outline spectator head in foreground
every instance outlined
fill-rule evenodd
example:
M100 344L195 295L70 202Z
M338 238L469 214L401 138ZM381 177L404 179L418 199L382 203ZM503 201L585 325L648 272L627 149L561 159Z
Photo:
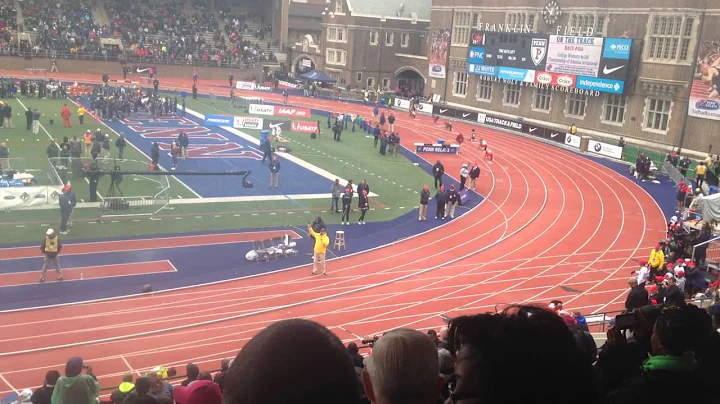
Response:
M440 376L440 368L437 348L433 340L419 331L407 329L397 329L386 334L375 343L372 354L367 358L366 369L362 375L364 388L368 398L373 404L405 403L410 404L435 404L440 397L440 392L444 381Z
M560 316L547 309L530 306L512 306L499 313L457 317L450 321L448 340L450 352L456 355L455 373L457 380L452 396L453 402L458 404L493 403L515 404L550 403L556 404L571 403L597 403L599 399L594 373L591 365L576 344L574 337Z
M249 341L234 360L225 378L224 404L286 404L305 403L322 404L355 403L358 399L358 382L351 359L341 341L325 327L317 323L301 319L291 319L277 322L264 329Z

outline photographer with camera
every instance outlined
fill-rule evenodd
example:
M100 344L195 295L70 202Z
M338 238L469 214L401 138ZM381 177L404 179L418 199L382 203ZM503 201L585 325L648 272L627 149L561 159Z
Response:
M90 192L89 199L90 202L97 202L97 188L99 180L102 176L102 173L99 172L99 168L96 161L93 161L90 165L89 169L84 170L83 175L88 179L89 183L89 188Z
M99 384L96 379L90 366L85 366L81 357L72 357L66 362L65 375L60 377L55 385L51 400L52 404L95 404L99 391Z

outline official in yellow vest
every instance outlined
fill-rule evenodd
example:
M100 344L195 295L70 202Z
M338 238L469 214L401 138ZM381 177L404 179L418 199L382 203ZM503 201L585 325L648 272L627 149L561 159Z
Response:
M664 253L660 245L661 244L657 244L653 250L651 251L648 263L650 267L650 276L651 282L654 278L654 277L658 272L663 267L665 258Z
M58 237L55 233L53 229L48 229L45 237L40 247L41 251L44 255L44 259L42 267L42 273L40 283L45 282L45 275L50 261L54 262L57 279L59 281L63 280L58 256L62 248L62 245Z
M326 233L326 229L324 228L318 233L314 231L311 225L308 225L308 230L310 234L315 240L314 252L313 261L313 268L312 275L317 275L318 266L321 266L322 270L322 275L325 276L326 274L326 266L325 261L326 255L326 251L329 244L329 238Z
M84 107L80 106L77 110L77 113L80 125L83 125L84 121L84 116L86 112L86 111Z

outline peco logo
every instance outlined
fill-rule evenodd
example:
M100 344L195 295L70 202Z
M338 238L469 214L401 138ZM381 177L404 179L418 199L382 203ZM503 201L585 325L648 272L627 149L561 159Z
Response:
M614 51L621 52L628 52L630 49L630 45L626 44L612 44L611 46L610 44L610 49Z
M569 76L564 75L557 78L557 84L564 87L572 87L574 84L574 80L573 78Z
M291 125L291 131L298 133L313 133L317 131L318 127L317 123L311 122L303 122L293 121Z
M536 81L541 84L550 84L552 81L552 75L548 73L544 72L536 75Z

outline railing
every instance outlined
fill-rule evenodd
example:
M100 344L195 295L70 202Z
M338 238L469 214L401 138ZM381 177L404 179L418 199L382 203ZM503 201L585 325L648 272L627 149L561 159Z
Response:
M62 69L61 60L83 60L145 64L178 65L210 67L225 67L251 70L266 63L277 63L273 61L257 61L253 62L241 61L237 61L228 56L224 56L222 60L211 60L203 61L200 56L193 55L192 61L185 58L171 58L166 54L159 54L148 56L139 55L135 52L127 50L122 52L108 51L104 53L100 52L70 52L51 50L22 50L14 48L0 50L0 56L26 57L28 55L33 58L46 58L58 60L58 68Z
M693 248L692 259L695 260L696 253L697 247L707 246L704 260L710 269L710 262L716 269L720 261L720 236L698 244L694 245Z

